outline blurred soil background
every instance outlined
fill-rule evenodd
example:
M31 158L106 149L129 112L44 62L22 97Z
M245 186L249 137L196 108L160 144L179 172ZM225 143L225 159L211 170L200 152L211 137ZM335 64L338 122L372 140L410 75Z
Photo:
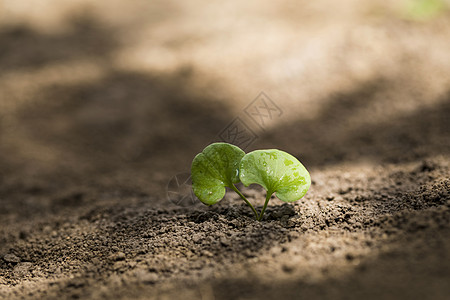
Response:
M177 1L0 0L0 299L447 299L450 294L450 199L449 195L450 131L450 3L446 0L356 1L229 1L225 2ZM247 149L278 148L294 154L310 171L313 183L304 199L289 205L273 198L262 222L253 221L250 209L230 192L220 204L209 208L197 202L174 202L175 196L190 200L189 186L171 185L188 173L193 157L211 142L223 140L243 146ZM265 193L257 186L244 192L261 209Z

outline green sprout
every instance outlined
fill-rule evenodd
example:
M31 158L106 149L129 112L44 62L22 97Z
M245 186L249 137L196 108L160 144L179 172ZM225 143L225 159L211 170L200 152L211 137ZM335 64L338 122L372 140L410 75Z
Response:
M449 2L446 0L408 0L406 10L406 18L418 21L428 21L433 19L437 17L444 12L449 9Z
M306 194L311 184L310 175L304 166L293 156L283 151L274 149L253 151L247 154L237 146L225 143L213 143L207 147L195 157L192 163L191 171L194 193L204 204L211 205L223 199L227 187L235 191L246 203L252 210L257 221L261 220L273 193L281 200L285 202L293 202L298 200ZM235 184L241 182L246 186L252 184L259 184L267 191L266 198L263 208L259 214L253 206L237 188Z

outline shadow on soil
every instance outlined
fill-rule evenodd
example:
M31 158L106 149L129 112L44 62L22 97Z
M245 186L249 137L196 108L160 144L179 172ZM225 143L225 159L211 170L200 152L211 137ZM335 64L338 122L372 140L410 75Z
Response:
M183 66L173 72L163 73L143 73L118 70L109 66L110 54L119 47L110 29L87 17L75 19L70 25L73 30L65 34L53 35L40 34L27 27L20 26L3 29L0 33L0 43L6 46L0 50L0 75L16 70L35 70L56 62L62 65L88 58L105 67L105 75L91 82L55 84L42 88L36 92L31 103L18 107L13 116L13 126L0 123L0 196L5 200L0 215L12 213L23 218L58 212L64 208L71 209L82 208L96 199L107 190L109 194L119 193L124 196L150 195L154 198L165 193L166 186L172 176L189 169L193 157L216 137L234 117L225 102L226 94L220 92L220 84L209 78L204 81L211 89L219 91L215 96L193 89L195 70L189 66Z
M28 71L38 69L53 63L62 63L75 62L81 59L88 59L103 60L106 62L111 51L117 48L118 43L113 39L114 35L112 31L98 23L96 20L89 16L74 17L68 21L68 32L57 34L45 34L37 32L32 28L22 25L4 27L0 29L0 43L2 46L0 50L0 75L13 71L22 70Z
M448 154L450 147L450 90L443 98L439 100L437 105L418 110L381 123L372 123L368 121L360 125L351 124L346 120L350 117L361 114L360 109L376 101L378 95L381 91L391 88L385 80L378 79L358 87L352 91L331 97L326 103L317 117L313 120L304 121L300 120L276 128L260 138L265 142L281 147L300 157L302 162L309 167L324 167L342 162L349 162L364 159L379 163L387 162L394 163L409 161L430 157L440 154Z

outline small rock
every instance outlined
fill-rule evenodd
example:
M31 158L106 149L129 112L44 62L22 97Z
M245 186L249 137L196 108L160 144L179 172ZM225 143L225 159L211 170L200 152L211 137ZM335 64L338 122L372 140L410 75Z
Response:
M342 195L346 194L352 191L354 189L351 187L347 187L349 188L342 188L338 190L338 193Z
M23 276L27 275L30 271L32 269L33 265L31 262L25 262L17 264L14 268L13 271L13 273L17 276Z
M125 260L125 254L123 252L120 252L116 253L116 254L112 256L113 260L118 261Z
M72 279L67 283L67 287L71 287L78 288L82 287L86 285L86 283L85 279L77 277Z
M201 234L194 234L192 238L193 242L198 244L202 239L203 238Z
M137 275L139 281L145 284L153 284L157 282L159 278L158 274L153 272L139 272Z
M7 254L3 257L6 262L13 263L18 263L20 262L20 258L13 254Z
M211 257L215 256L210 252L211 251L206 250L204 251L203 252L204 256Z
M221 237L220 240L221 245L224 246L229 246L230 244L229 240L227 238L223 237Z

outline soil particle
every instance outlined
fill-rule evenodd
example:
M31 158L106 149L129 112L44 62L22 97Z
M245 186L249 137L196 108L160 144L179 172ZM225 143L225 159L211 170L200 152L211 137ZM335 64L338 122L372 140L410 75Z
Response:
M116 261L120 261L125 260L125 254L123 252L119 252L115 254L114 254L110 257L112 257L112 260Z
M7 254L5 255L4 255L3 259L7 262L15 264L20 262L21 261L20 258L13 254Z
M33 264L29 262L23 262L16 265L13 270L13 274L18 277L23 277L29 274L33 267Z

